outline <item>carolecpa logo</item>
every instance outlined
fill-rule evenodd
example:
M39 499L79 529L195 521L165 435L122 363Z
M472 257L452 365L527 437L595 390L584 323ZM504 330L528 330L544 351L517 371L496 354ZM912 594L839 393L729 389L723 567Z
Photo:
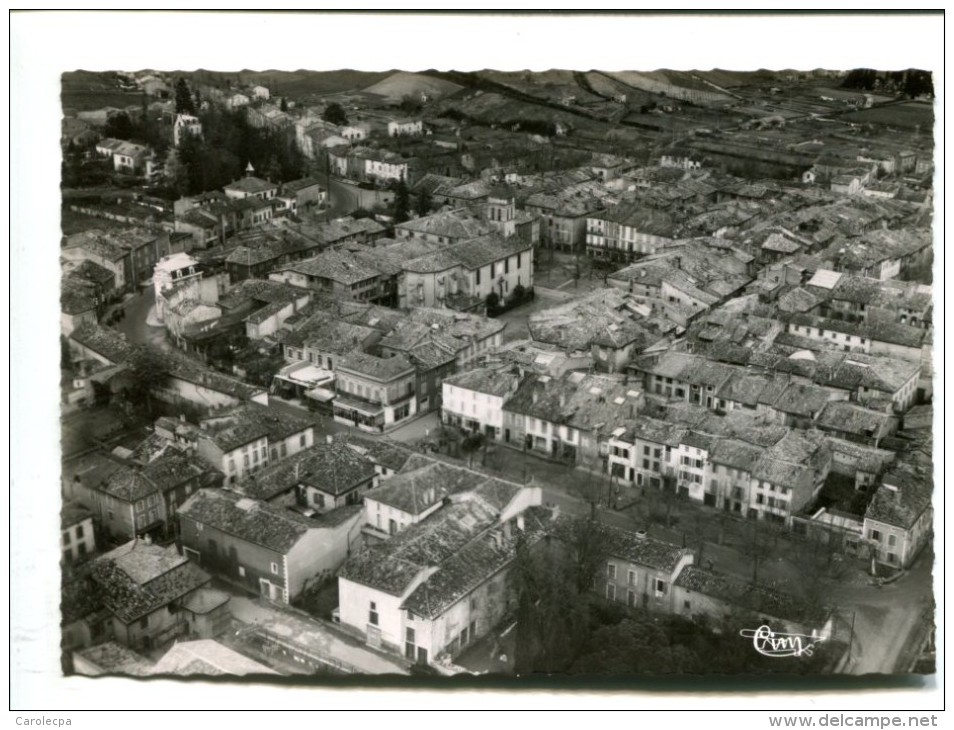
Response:
M776 632L765 624L756 629L742 629L739 634L745 638L751 638L756 651L765 656L778 658L783 657L811 657L814 652L815 644L825 641L824 637Z

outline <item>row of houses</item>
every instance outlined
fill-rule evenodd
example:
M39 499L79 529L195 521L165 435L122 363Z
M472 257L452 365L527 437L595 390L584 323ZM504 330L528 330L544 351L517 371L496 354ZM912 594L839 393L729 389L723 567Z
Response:
M280 185L255 176L250 164L245 177L226 185L221 192L210 192L197 196L179 199L175 204L175 231L193 234L193 248L202 249L224 244L227 239L237 232L257 227L277 217L302 212L313 206L320 206L326 201L327 192L317 179L309 177L287 182Z

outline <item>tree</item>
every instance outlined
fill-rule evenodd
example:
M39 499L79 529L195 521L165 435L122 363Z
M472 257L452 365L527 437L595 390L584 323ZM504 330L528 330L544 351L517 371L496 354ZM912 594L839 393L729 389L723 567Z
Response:
M175 109L177 114L184 114L195 115L195 104L190 90L185 78L181 77L177 79L175 87Z
M517 554L511 579L518 603L515 655L515 667L518 673L564 671L584 649L590 637L590 627L595 617L593 586L608 555L608 534L594 513L590 518L565 518L558 522L551 534L532 544L524 538L522 533L518 535Z
M402 175L397 185L395 193L394 212L394 221L397 223L402 223L409 220L410 203L409 192L404 176Z
M486 298L486 310L488 316L494 316L498 311L500 302L500 298L496 291L491 291Z
M289 108L287 101L285 97L282 97L280 101L280 110L283 112L288 112Z
M336 125L344 125L348 123L348 120L345 112L342 106L336 102L332 102L325 110L322 115L323 120Z
M138 347L127 361L128 384L125 395L135 408L145 406L147 413L152 416L153 387L160 387L168 378L168 373L165 362L156 350L146 347Z
M413 95L407 94L403 96L399 106L402 111L408 114L415 114L420 111L423 105L419 98Z
M134 132L134 127L128 115L124 112L120 112L109 117L104 128L103 133L105 137L126 140L132 139Z
M61 334L60 338L61 352L61 359L60 368L67 370L72 370L72 356L67 338Z
M422 217L429 215L431 206L431 196L429 190L425 187L421 187L418 193L415 208L415 212Z

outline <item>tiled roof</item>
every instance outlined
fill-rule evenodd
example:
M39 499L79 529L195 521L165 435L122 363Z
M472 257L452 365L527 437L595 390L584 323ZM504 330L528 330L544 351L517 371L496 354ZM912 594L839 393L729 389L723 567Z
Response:
M828 430L881 439L897 427L897 419L890 414L869 409L859 404L845 401L828 402L818 417L818 427Z
M298 452L259 471L242 486L242 491L248 495L263 500L270 500L294 488L299 484L307 485L336 496L343 494L373 479L375 475L374 463L371 459L345 444L335 441L330 443L319 443Z
M91 570L91 576L99 591L105 606L124 623L128 624L209 583L211 578L192 562L178 555L175 546L161 547L134 540L94 560Z
M457 469L439 462L433 462L426 466L392 476L380 486L364 495L366 500L373 500L412 515L420 514L430 507L443 501L448 495L459 491L472 489L486 481L486 477L463 469Z
M908 529L914 525L926 509L931 508L934 485L930 469L924 466L900 462L884 475L882 484L876 492L865 515L866 519Z
M287 554L309 530L321 526L309 518L285 507L275 506L226 490L211 490L203 489L191 496L178 510L179 517L220 530L238 539L250 542L282 555Z
M349 286L353 284L375 278L382 274L381 269L375 265L373 253L366 256L347 251L328 250L320 253L313 257L290 264L281 268L280 271L291 271L308 276L328 279Z
M403 609L427 618L436 618L514 560L520 538L527 547L537 542L551 527L552 514L549 509L542 507L531 507L523 512L523 531L512 530L509 535L499 527L493 533L474 540L443 562L440 568L412 592L402 605Z
M822 387L800 383L792 382L779 396L772 405L776 409L786 413L809 417L813 417L819 413L829 401L829 392Z
M278 185L251 175L228 184L224 186L224 189L249 194L254 194L276 189Z
M489 528L496 522L497 512L481 501L465 501L445 507L421 522L409 527L383 544L359 552L346 562L339 574L349 580L395 595L401 595L413 579L428 566L437 566L460 550L478 534Z
M60 294L60 305L62 313L73 315L94 310L99 302L95 285L86 281L73 279L64 275L62 282Z
M103 327L97 323L85 322L71 333L70 338L79 344L101 355L113 363L119 363L124 361L134 352L134 346L129 343L123 334L115 330Z
M384 437L379 438L366 436L356 431L351 431L338 435L335 440L343 443L356 452L365 456L375 464L393 471L398 471L403 469L409 458L416 453L403 443L397 442Z
M273 443L305 431L314 426L314 422L309 419L270 409L255 403L247 403L200 420L200 437L207 437L226 453L265 436Z
M214 640L206 639L176 643L156 664L149 673L155 675L193 676L198 675L206 676L227 675L239 676L252 675L275 675L279 674L267 666L241 654Z
M498 368L484 367L457 373L444 379L444 383L467 390L499 397L506 397L515 390L520 381L520 376L508 370Z
M363 375L368 375L383 380L393 379L409 371L414 371L413 365L402 355L398 355L388 358L383 358L360 352L352 352L342 358L339 362L339 368L344 368Z
M675 585L686 590L713 597L748 611L756 612L772 618L800 621L813 621L824 620L830 611L823 608L814 608L795 596L761 584L747 582L734 577L690 565L683 568L676 580Z
M608 434L618 426L624 424L633 418L641 394L639 390L624 384L622 379L609 376L571 373L561 378L548 380L545 376L529 375L504 406L504 410L537 418L553 423L562 424L585 431L599 429Z
M575 351L587 349L593 344L614 348L619 348L635 342L643 347L647 346L656 339L649 329L638 322L632 312L624 307L627 300L625 292L615 288L604 288L548 309L536 312L530 315L528 326L533 339L558 346L567 351Z
M477 217L473 216L466 208L457 210L445 211L397 224L396 229L410 231L420 235L426 234L446 237L456 242L462 240L468 240L492 233L495 229L490 224Z
M606 537L606 550L609 555L640 565L670 573L674 571L681 560L693 554L690 549L680 547L651 537L604 524L602 528Z

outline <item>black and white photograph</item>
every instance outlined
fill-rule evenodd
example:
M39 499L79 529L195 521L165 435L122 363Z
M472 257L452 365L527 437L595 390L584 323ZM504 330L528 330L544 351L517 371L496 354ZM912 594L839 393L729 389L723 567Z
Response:
M43 634L21 633L57 662L46 670L73 695L133 678L143 706L176 707L176 689L198 691L209 678L237 693L359 687L372 680L437 696L459 683L505 689L606 681L637 696L642 682L678 679L681 693L712 680L821 685L886 674L912 693L939 685L943 503L935 437L942 407L942 71L918 55L853 53L836 67L807 48L796 66L770 57L739 65L726 47L710 46L704 61L667 64L668 49L604 57L589 21L633 27L689 17L577 16L558 24L579 43L563 64L547 46L543 64L516 65L490 42L464 60L409 61L378 43L358 49L329 30L329 48L289 56L278 34L262 50L251 32L234 34L220 62L214 48L164 48L161 65L98 48L92 64L65 52L54 61L58 140L30 139L53 159L56 178L30 212L50 222L28 245L43 252L33 297L60 312L26 324L49 362L30 385L50 399L48 479L28 503L33 525L59 525L30 537L46 551L51 622ZM366 26L427 58L429 22L445 44L492 19L500 29L559 21L558 16L301 15L224 14L218 44L234 22L354 29ZM11 596L17 589L17 504L25 483L11 481ZM157 14L160 21L215 27L217 15ZM149 14L79 13L86 24L105 14L145 31ZM19 253L14 200L13 291L28 285ZM910 20L929 26L943 15L882 17L879 27ZM776 31L806 18L782 15L761 20ZM725 28L721 18L699 16L695 27ZM12 463L30 458L13 440Z

